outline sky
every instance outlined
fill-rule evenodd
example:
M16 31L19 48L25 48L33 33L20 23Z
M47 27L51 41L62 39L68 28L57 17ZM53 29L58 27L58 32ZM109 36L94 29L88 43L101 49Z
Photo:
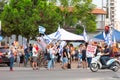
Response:
M96 5L97 5L98 8L102 8L102 3L104 7L106 4L106 0L92 0L92 3Z
M115 15L114 15L116 20L120 20L120 0L115 0ZM102 1L103 1L103 6L107 5L106 4L106 1L108 0L94 0L91 2L96 5L97 5L98 8L102 8Z

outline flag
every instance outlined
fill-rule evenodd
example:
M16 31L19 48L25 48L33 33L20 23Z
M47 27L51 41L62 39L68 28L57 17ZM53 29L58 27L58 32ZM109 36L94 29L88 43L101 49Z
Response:
M39 33L45 34L44 33L46 30L44 27L40 26L39 27Z
M104 30L103 35L105 42L106 43L110 46L110 44L111 46L113 42L112 39L112 32L113 32L111 28L110 27L109 33L106 34Z
M67 44L66 41L62 41L60 44L61 47L63 47Z
M62 41L61 43L60 41L60 53L61 55L63 51L63 47L68 44L65 42L67 41Z
M27 47L27 39L23 37L23 46L25 50Z
M45 35L44 38L46 43L48 43L48 44L52 42L52 40L49 36Z
M61 35L59 31L59 29L55 34L54 38L57 40L59 40L61 36Z
M85 41L87 42L88 40L87 34L85 29L84 27L83 36Z
M45 48L46 48L47 45L43 37L40 37L40 42L44 49Z
M108 43L106 44L111 45L112 43L112 38L110 37L112 37L110 33L108 33L105 38L105 43Z
M59 40L61 36L60 29L60 25L58 25L58 28L56 32L55 31L55 36L54 37L56 40L57 42Z
M104 30L103 35L104 40L106 40L106 35Z
M113 43L116 43L116 39L114 35L114 39Z

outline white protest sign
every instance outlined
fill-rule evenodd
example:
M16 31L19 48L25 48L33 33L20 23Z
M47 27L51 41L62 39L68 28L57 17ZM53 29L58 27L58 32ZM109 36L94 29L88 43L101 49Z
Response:
M94 55L96 52L97 47L92 45L88 45L87 47L86 54L87 57L94 57Z

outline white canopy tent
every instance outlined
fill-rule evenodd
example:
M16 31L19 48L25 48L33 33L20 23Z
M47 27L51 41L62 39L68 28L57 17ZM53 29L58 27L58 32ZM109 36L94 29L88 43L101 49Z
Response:
M57 39L56 33L57 34L59 31L59 37L60 35L59 40L72 41L84 41L84 37L73 33L67 31L62 28L59 29L55 32L49 35L48 36L52 39Z

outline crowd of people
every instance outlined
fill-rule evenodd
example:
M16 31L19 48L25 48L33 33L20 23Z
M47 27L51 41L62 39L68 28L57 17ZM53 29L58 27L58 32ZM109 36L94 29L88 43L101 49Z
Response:
M17 63L19 67L23 66L27 67L29 61L32 64L30 64L33 69L34 70L38 70L40 66L39 66L43 61L40 62L41 57L42 58L44 59L44 63L47 69L50 70L54 69L55 68L55 64L56 62L62 64L61 67L63 69L70 69L71 67L72 61L76 61L78 63L77 67L80 68L80 67L84 68L88 68L90 65L91 61L93 57L97 56L98 53L101 53L102 55L101 59L100 59L103 65L105 65L108 58L112 57L115 58L119 59L120 54L120 50L119 46L115 43L110 46L105 43L101 43L101 45L99 42L81 43L79 46L75 47L71 44L66 42L66 44L62 47L57 43L51 43L47 45L43 50L43 46L39 43L41 41L39 40L37 40L37 43L31 44L27 44L26 47L21 46L18 44L13 43L9 46L9 50L10 50L8 54L10 59L10 71L13 71L14 62L16 62ZM94 51L90 52L88 48L88 45L94 46ZM92 50L92 49L93 48L89 49Z

